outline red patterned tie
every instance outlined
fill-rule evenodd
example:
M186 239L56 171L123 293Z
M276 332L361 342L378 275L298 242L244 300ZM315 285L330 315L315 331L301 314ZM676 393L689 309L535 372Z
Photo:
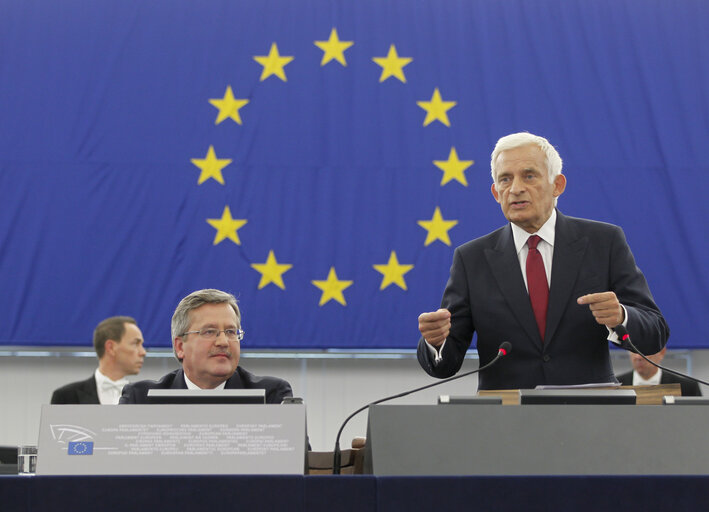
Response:
M546 324L546 318L548 305L549 289L543 260L541 255L537 249L538 242L542 239L537 235L533 235L528 238L527 243L529 249L526 264L527 281L530 300L542 340L544 339Z

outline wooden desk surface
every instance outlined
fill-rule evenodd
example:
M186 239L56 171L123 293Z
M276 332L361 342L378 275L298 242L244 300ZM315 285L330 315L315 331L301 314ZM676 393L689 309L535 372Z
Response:
M637 395L637 405L662 405L662 397L668 395L677 396L681 396L681 385L676 383L674 384L664 384L653 386L620 386L597 388L593 389L634 389ZM520 401L519 390L514 389L512 390L482 390L477 393L481 396L501 396L503 405L519 405Z

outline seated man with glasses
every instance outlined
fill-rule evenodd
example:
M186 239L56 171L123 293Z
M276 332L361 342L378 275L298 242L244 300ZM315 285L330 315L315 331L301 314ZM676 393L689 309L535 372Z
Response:
M120 404L146 404L148 389L266 389L266 403L280 404L285 397L293 397L290 383L278 378L256 376L238 366L240 355L240 342L245 334L241 327L241 317L235 296L212 288L192 292L179 303L172 318L171 326L174 352L183 367L166 375L158 381L145 380L124 387Z

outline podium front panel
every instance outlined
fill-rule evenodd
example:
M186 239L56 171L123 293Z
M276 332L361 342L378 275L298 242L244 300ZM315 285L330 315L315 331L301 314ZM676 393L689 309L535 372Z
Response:
M378 475L686 475L709 474L709 406L567 405L527 405L514 407L481 404L475 405L376 405L369 408L368 433L365 471Z
M282 405L204 405L43 405L41 417L37 464L37 475L94 475L223 474L304 474L306 459L305 406L296 404Z

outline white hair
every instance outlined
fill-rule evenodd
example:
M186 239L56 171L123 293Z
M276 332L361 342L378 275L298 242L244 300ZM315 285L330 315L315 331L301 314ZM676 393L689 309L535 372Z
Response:
M554 147L545 138L526 132L520 132L505 136L499 139L491 155L491 174L494 182L496 178L496 161L500 153L507 150L529 145L536 145L545 153L549 182L553 183L556 176L562 173L562 159Z

